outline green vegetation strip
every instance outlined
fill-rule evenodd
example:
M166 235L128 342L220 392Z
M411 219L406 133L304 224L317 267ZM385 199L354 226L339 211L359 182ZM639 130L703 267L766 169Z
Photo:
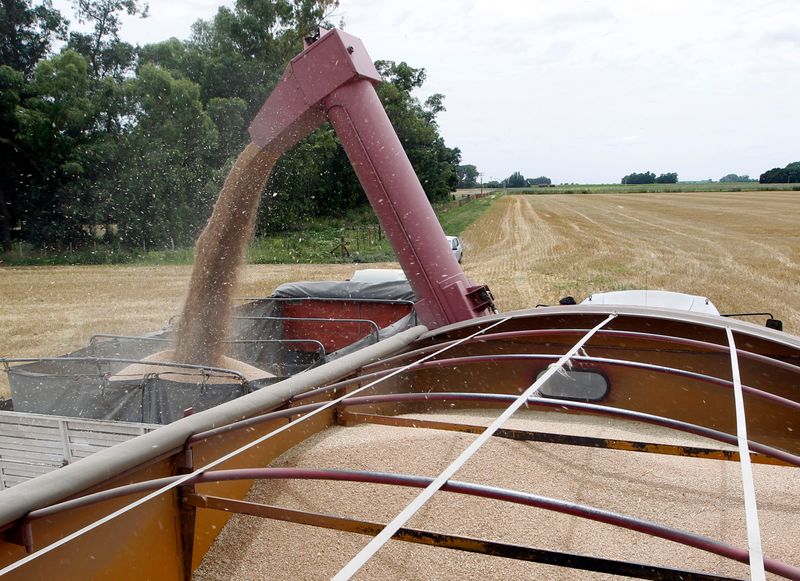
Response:
M254 240L248 251L248 262L252 264L335 263L347 262L360 263L394 261L395 257L390 245L379 227L370 207L350 212L345 219L319 218L310 219L298 229ZM57 251L37 250L24 243L14 245L13 250L0 256L0 266L73 265L128 264L149 266L191 264L194 258L193 250L189 248L163 249L127 249L118 245L97 244L78 250ZM446 234L458 236L484 213L500 194L496 193L480 199L464 199L435 203L434 208Z
M637 193L682 193L705 192L760 192L783 191L800 191L800 183L775 184L777 183L762 184L755 182L680 182L675 184L565 184L548 187L540 187L510 188L501 191L516 194L597 194L601 193L610 194Z

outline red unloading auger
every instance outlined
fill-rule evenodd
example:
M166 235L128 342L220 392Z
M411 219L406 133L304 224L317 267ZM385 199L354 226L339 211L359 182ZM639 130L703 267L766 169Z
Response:
M453 255L437 218L374 89L381 79L373 63L359 39L341 31L320 29L317 37L306 40L306 49L291 61L275 89L268 98L249 128L253 143L263 148L269 145L285 151L328 119L338 136L417 298L416 308L420 322L432 329L448 324L482 316L494 309L491 293L486 285L476 285L468 279Z

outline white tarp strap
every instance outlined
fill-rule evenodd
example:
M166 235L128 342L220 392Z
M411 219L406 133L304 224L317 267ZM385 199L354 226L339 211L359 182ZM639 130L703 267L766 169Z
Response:
M764 581L765 575L761 538L754 484L747 433L746 420L736 346L731 329L726 327L727 340L729 345L734 393L738 444L743 487L751 579L757 581Z
M567 362L599 330L617 316L613 313L590 331L574 346L554 364L550 365L544 374L530 386L477 438L399 514L333 577L333 581L343 581L348 580L395 534L466 462L518 409L526 403L529 397Z
M173 489L215 467L308 419L386 380L413 368L430 359L470 340L510 320L512 316L507 316L467 336L455 341L444 347L435 351L336 399L331 400L320 407L256 439L249 442L217 459L134 501L66 536L32 553L0 570L0 576L7 574L67 543L80 536L120 516L158 496L163 493Z

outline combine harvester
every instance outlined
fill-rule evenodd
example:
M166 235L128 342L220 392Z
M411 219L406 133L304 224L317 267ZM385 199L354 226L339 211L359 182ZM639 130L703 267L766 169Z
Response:
M108 420L148 432L0 492L1 573L10 579L98 579L281 578L596 578L602 574L653 579L710 579L782 577L800 580L800 340L779 331L696 310L620 303L603 294L588 302L497 314L488 288L469 281L459 266L375 92L379 77L360 40L340 31L322 31L291 64L250 128L254 144L286 150L327 119L339 136L409 282L285 285L273 297L247 301L238 307L228 355L249 364L248 371L170 364L133 381L121 371L164 347L170 331L141 338L97 337L90 348L65 358L15 362L10 370L15 410Z

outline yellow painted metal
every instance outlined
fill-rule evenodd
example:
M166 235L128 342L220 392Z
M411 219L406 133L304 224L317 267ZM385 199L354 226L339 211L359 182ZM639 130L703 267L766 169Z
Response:
M3 578L11 580L102 580L178 579L182 576L176 498L173 494L166 494L143 505L120 518L111 521L23 566ZM31 527L34 550L41 548L108 514L139 497L125 497L104 502L33 521ZM170 458L126 476L126 483L166 476L172 473L174 464ZM25 556L25 548L5 541L0 544L4 566Z
M60 572L58 579L97 580L185 579L184 573L178 492L174 490L160 496L36 559L11 573L5 578L19 581L34 579L52 581L55 570ZM44 547L97 520L140 497L126 496L32 521L30 528L34 550ZM321 414L239 455L218 467L224 469L266 466L283 452L332 423L332 411ZM194 449L194 468L199 467L284 424L284 419L255 427L243 428L199 443ZM196 515L192 545L192 571L197 566L231 515L221 511L199 509ZM170 457L129 474L96 490L178 474L182 469L185 452L179 451ZM198 492L241 499L246 496L253 481L232 481L196 485ZM5 566L26 556L25 548L9 539L22 540L22 527L7 530L0 544L0 566Z

